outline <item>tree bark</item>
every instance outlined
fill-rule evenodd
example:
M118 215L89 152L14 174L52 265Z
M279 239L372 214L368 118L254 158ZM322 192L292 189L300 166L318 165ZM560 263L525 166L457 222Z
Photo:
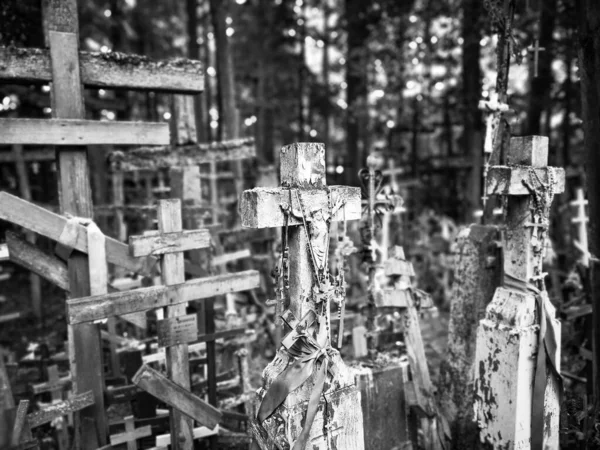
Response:
M464 127L463 138L464 147L470 156L473 165L470 172L469 189L470 196L469 203L466 213L465 222L468 223L473 220L473 212L481 205L483 154L482 137L483 125L481 112L478 107L479 100L481 96L482 87L480 62L481 56L480 46L481 34L481 22L484 12L480 0L463 0L463 28L462 35L463 39L462 82L462 102Z
M554 80L551 66L554 54L553 49L553 36L556 20L557 0L546 0L540 2L539 45L546 50L539 52L538 74L535 78L534 63L533 61L534 55L530 53L530 75L531 85L527 121L527 135L537 135L541 134L541 117L543 112L547 110L550 102L550 95L552 84ZM547 123L550 119L546 117Z
M589 206L589 250L592 255L592 275L593 327L594 331L593 348L593 371L595 404L598 408L600 401L600 286L599 267L597 257L600 253L600 178L598 174L600 170L600 3L596 0L578 0L577 4L579 19L579 34L578 38L579 48L579 71L581 79L581 96L585 151L586 155L586 178Z
M226 33L227 27L226 20L229 2L228 0L210 0L210 7L212 23L216 46L216 65L218 85L217 90L217 100L218 104L220 128L219 140L233 139L239 136L238 122L235 95L235 79L230 44L228 37Z
M363 166L366 152L364 131L367 100L367 52L365 47L369 34L368 25L366 19L369 3L363 0L345 0L346 9L347 43L348 53L346 67L347 97L346 137L347 143L347 150L346 161L350 169L346 179L346 184L358 185L358 172Z

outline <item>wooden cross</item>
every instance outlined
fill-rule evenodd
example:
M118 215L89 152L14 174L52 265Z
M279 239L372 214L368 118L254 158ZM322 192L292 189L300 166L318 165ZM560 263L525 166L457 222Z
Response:
M555 311L548 299L541 270L543 255L543 240L553 194L564 192L565 174L563 169L547 167L548 153L548 138L540 136L511 137L507 158L508 165L490 167L487 183L488 194L507 196L506 227L502 236L503 264L506 285L496 289L493 299L486 308L485 318L480 321L477 337L475 366L480 368L475 380L477 393L475 403L476 417L486 425L480 429L480 440L498 446L509 445L515 448L531 445L532 433L544 433L543 447L558 448L558 426L559 410L557 381L549 369L543 400L543 411L532 411L533 388L536 370L536 354L546 351L543 342L539 347L540 320L544 320L556 337L560 349L560 323L554 319ZM525 284L532 284L541 289L541 297L546 313L542 315L534 295L525 288L518 288L513 279L521 280ZM543 412L543 424L533 429L528 425ZM503 402L491 402L490 398L502 398ZM555 354L546 359L557 359Z
M288 236L290 252L290 302L283 305L295 317L303 317L310 311L316 311L317 286L323 281L323 271L327 277L327 263L328 221L359 220L361 213L360 188L326 185L325 150L323 144L301 143L283 147L280 156L280 177L282 188L258 188L244 191L241 204L242 226L254 228L285 227L286 221L284 210L290 209ZM357 398L353 377L338 357L334 357L333 366L338 368L334 380L326 385L349 388L334 401L335 416L332 420L354 421L357 426L345 428L338 437L338 447L350 450L364 448L362 428L362 411ZM288 439L297 440L301 431L304 414L297 407L308 400L309 390L299 388L288 395L278 415L283 422L283 430L279 422L265 421L264 425L269 438L281 443ZM283 346L272 363L264 371L266 386L286 367L278 362L291 360ZM254 436L259 444L267 441L261 432L252 427ZM321 432L313 424L309 440ZM329 311L325 310L325 320L329 323Z
M533 52L534 56L533 55L534 61L534 77L538 77L539 57L539 51L543 51L547 50L543 47L539 47L539 40L540 39L536 38L533 45L530 45L527 49L529 54Z
M580 260L585 267L589 267L590 254L588 244L588 239L587 224L589 220L586 213L586 207L589 203L585 198L584 192L582 188L577 188L576 193L576 199L569 203L577 209L577 215L571 219L572 223L576 224L578 237L574 242L575 247L582 253Z
M310 310L315 308L311 293L316 284L311 268L312 264L308 246L307 234L303 229L302 206L307 224L316 227L324 224L324 220L310 214L309 206L312 211L328 210L329 205L338 208L332 211L331 221L355 220L361 218L360 188L340 186L327 187L325 180L324 148L322 144L303 143L283 147L281 151L281 182L284 187L278 188L258 188L244 191L241 204L242 226L252 228L263 228L284 227L285 218L281 205L291 204L292 210L298 212L298 216L292 213L289 219L290 272L290 297L297 300L285 306L297 317L303 317ZM326 235L317 234L316 230L311 239L311 244L321 256L325 249ZM324 260L320 257L316 264L323 265ZM308 297L307 301L298 301L302 298Z
M150 425L146 425L136 429L135 426L135 418L132 416L128 416L124 418L125 432L116 434L110 436L110 445L114 446L125 443L127 444L127 450L138 450L137 440L152 435L152 429Z

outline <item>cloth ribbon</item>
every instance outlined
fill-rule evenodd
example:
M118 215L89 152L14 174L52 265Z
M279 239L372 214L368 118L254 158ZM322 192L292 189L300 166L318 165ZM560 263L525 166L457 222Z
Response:
M301 386L313 373L316 365L320 362L320 366L317 370L314 382L314 386L309 399L303 427L291 450L304 450L309 437L311 428L319 405L319 399L323 391L331 357L335 350L327 345L327 333L324 325L325 317L319 317L319 332L316 340L312 338L308 332L298 333L294 343L287 349L290 356L296 358L272 383L263 398L257 414L258 425L262 427L262 423L271 416L276 409L285 401L289 393Z
M558 384L559 405L562 400L562 377L559 370L560 364L558 357L558 344L557 331L554 326L553 320L544 304L549 301L547 295L542 295L541 291L532 284L508 274L504 274L504 288L535 296L540 326L538 341L538 350L533 388L531 430L531 450L543 450L544 422L544 401L547 382L547 369L554 376Z
M86 226L87 251L89 264L90 292L91 295L102 295L107 293L108 275L108 270L106 260L106 252L105 237L101 230L91 219L78 217L68 216L67 221L59 237L55 252L60 257L67 260L76 246L79 231L79 226Z

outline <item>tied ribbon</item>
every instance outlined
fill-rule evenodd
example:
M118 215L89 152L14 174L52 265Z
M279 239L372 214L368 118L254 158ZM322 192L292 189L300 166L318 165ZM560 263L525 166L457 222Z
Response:
M547 382L547 369L555 378L558 385L559 404L562 398L562 377L559 370L558 349L557 338L553 320L545 306L548 300L547 296L543 296L541 291L533 285L509 274L505 274L504 287L526 294L531 294L535 296L539 319L540 328L538 342L538 349L533 390L531 428L531 450L543 450L544 424L544 401Z
M306 332L298 333L294 343L288 348L288 353L296 359L293 364L289 365L272 383L263 398L257 414L258 423L260 427L286 399L289 393L301 386L313 373L316 365L320 362L320 366L317 370L314 382L314 386L309 399L303 427L291 450L304 450L309 437L311 428L319 405L319 399L323 391L332 353L336 351L327 345L327 333L324 325L325 317L319 317L319 331L316 341Z
M106 252L105 237L101 230L91 219L71 216L67 214L67 221L59 237L55 252L60 257L67 261L76 246L79 233L79 226L84 226L86 230L87 250L89 265L90 291L90 295L102 295L107 293L108 271L106 260Z

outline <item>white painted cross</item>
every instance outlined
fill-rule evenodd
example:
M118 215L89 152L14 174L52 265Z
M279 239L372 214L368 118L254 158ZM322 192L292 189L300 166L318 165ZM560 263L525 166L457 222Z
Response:
M590 254L588 244L588 235L587 224L589 220L586 213L586 207L589 203L586 199L582 188L577 188L576 193L576 199L570 202L571 205L575 207L577 211L576 216L571 219L572 223L576 224L578 237L574 242L575 247L581 252L580 262L586 267L589 267Z
M331 420L341 424L353 423L352 427L345 427L337 437L337 449L356 450L365 448L362 426L362 412L354 377L343 363L339 354L330 348L329 325L330 321L329 302L332 292L323 292L329 281L328 264L329 221L358 220L361 214L360 189L342 186L326 186L325 151L323 144L301 143L281 148L280 169L281 188L257 188L243 192L241 210L243 226L255 228L284 227L287 221L289 225L290 273L289 304L282 305L296 318L302 318L310 311L316 312L317 320L306 331L307 335L319 340L325 330L326 350L331 359L329 366L331 375L322 394L326 396L333 395L330 406L334 411ZM327 437L322 437L321 429L315 426L320 414L308 419L306 403L313 395L313 381L306 381L287 395L281 404L257 426L251 426L255 438L264 450L268 441L275 441L278 445L288 447L300 438L310 441L311 449L328 449ZM279 376L290 365L298 362L283 345L274 359L264 371L263 379L266 389L276 380L281 383ZM263 388L259 394L261 401L267 391ZM313 425L303 432L305 421ZM319 410L324 407L323 400L318 400ZM285 211L290 211L287 220ZM320 337L314 337L318 331Z
M547 236L548 218L553 194L564 192L564 169L547 167L548 151L548 138L539 136L512 138L507 156L508 166L491 166L486 186L488 194L508 196L506 225L502 246L504 253L504 286L497 288L493 299L487 307L485 317L479 324L476 349L475 412L479 422L481 440L498 448L518 449L527 448L558 448L559 403L558 396L559 382L553 370L560 371L560 323L554 318L555 312L543 287L544 282L542 273L543 245L535 245L534 238L541 243ZM551 346L545 338L554 334L557 351L552 353ZM548 373L539 372L548 368ZM542 292L537 296L535 289Z

